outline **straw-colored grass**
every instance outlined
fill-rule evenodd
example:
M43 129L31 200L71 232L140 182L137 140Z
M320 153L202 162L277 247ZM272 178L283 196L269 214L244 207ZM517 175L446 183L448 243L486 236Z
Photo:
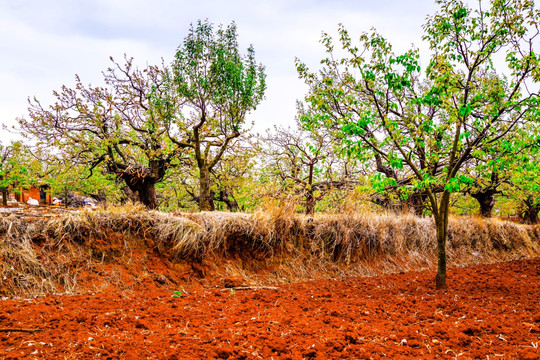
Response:
M135 285L147 278L157 279L162 283L168 283L166 275L153 273L148 259L144 256L134 266L133 249L138 247L157 254L192 276L207 277L200 281L213 282L212 276L235 278L245 284L275 283L322 278L335 278L354 275L369 275L435 267L436 261L435 251L436 245L434 226L432 219L406 215L358 213L339 214L318 214L313 217L297 214L294 206L275 207L257 211L253 214L213 212L168 214L155 211L147 211L140 205L129 204L125 206L82 210L46 217L31 218L12 215L0 217L0 295L26 295L47 292L76 292L85 290L82 274L106 274L112 285L120 285L125 279L121 269L128 269ZM448 258L451 266L458 266L536 256L540 255L540 227L522 225L495 220L463 217L450 219L448 244ZM104 268L110 263L113 268Z

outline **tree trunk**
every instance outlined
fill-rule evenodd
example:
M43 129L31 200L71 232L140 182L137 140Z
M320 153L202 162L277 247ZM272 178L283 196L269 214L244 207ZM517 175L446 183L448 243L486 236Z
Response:
M130 202L135 202L139 201L138 195L135 194L127 184L123 186L122 185L121 191L122 189L123 195L121 198L121 203L124 204L127 202L132 201Z
M121 171L116 171L117 175L121 177L132 192L137 195L139 201L149 209L158 209L158 203L155 188L155 184L163 179L164 176L167 169L167 162L162 159L160 160L150 160L147 167L141 166L122 166Z
M439 221L436 223L437 247L438 264L436 278L436 289L444 289L447 287L446 282L446 242L447 228L446 230L443 221Z
M219 198L217 198L217 200L225 203L227 207L228 211L233 212L238 211L239 207L238 202L233 198L235 197L230 196L228 190L220 190L219 194Z
M537 207L535 208L530 208L526 210L523 217L524 217L524 222L527 224L538 224L539 222L539 218L538 214L540 209Z
M139 201L143 204L149 209L158 209L158 204L155 189L156 180L152 177L146 176L139 176L135 174L124 173L122 176L130 190L136 195Z
M495 199L495 191L491 189L484 189L470 195L477 200L480 206L480 213L482 217L487 218L492 218L492 210L496 202Z
M209 169L206 167L202 167L199 169L200 175L200 180L199 203L199 211L212 211L212 195L210 189L211 188L210 173Z
M539 222L539 217L538 215L540 211L540 204L535 204L532 198L533 197L530 197L524 201L524 209L522 213L523 221L527 224L538 224Z
M139 186L138 191L139 201L143 203L148 209L157 209L158 205L156 193L155 188L155 182L149 181L145 181Z
M308 215L313 215L314 213L316 202L312 189L308 189L306 192L305 201L305 214Z
M8 206L7 202L8 198L8 193L7 189L3 189L1 190L2 194L2 203L4 207L6 207Z
M446 245L448 226L449 207L450 199L450 193L444 190L441 200L438 213L434 215L436 228L437 242L437 247L438 265L436 279L436 289L443 289L447 288L446 279Z

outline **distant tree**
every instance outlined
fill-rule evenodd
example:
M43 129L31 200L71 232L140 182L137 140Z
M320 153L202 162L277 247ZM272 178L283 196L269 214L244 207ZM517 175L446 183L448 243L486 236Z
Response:
M126 58L123 64L113 62L114 66L104 73L104 79L107 87L95 87L84 85L77 75L75 87L71 88L63 86L61 90L53 93L57 102L46 108L36 99L30 101L29 118L20 118L19 123L26 133L34 137L38 146L56 148L74 164L84 166L91 171L103 165L111 173L124 180L126 184L148 208L153 209L157 207L155 184L162 180L168 168L175 166L188 144L177 141L173 143L168 136L168 129L172 118L178 116L180 104L177 97L171 94L164 80L164 69L157 66L149 66L141 71L133 65L133 59Z
M423 188L418 188L415 184L415 176L405 168L394 168L386 163L379 154L374 154L372 161L366 164L367 168L372 170L369 178L375 192L371 193L370 201L384 208L385 210L399 213L408 212L421 216L425 213L428 196L427 192ZM431 191L435 194L442 192L442 187L434 187Z
M9 186L13 185L13 175L16 171L17 165L19 164L16 158L19 151L22 146L20 142L13 142L9 145L2 145L0 142L0 191L2 195L3 202L2 206L7 206L8 194L8 190Z
M329 190L348 187L352 188L357 181L356 177L358 173L354 161L340 156L335 145L335 140L326 132L313 132L302 130L298 122L296 128L290 128L277 127L263 139L266 145L263 149L265 166L274 179L284 187L299 194L303 199L305 214L313 214L318 201L322 199ZM307 110L303 114L307 116Z
M512 169L510 168L516 159L517 154L511 153L510 154L497 151L492 152L482 153L482 158L475 157L471 161L471 165L465 164L463 171L464 175L472 180L471 183L463 188L462 192L470 196L475 199L479 207L479 214L485 218L491 218L493 209L497 201L497 196L503 195L503 190L507 188L513 173Z
M102 203L118 203L127 196L122 190L122 186L126 186L123 180L110 173L103 167L95 168L91 171L84 165L73 163L68 158L63 160L57 159L54 161L54 165L50 166L47 178L47 183L51 186L53 194L58 197L67 197L71 194L75 193L83 196L90 197Z
M503 156L501 153L491 153L483 154L482 158L475 158L471 159L470 164L465 164L462 171L471 181L469 185L462 188L462 194L471 196L475 200L479 207L479 214L485 218L491 218L493 209L496 203L496 196L503 194L503 188L508 179L509 173L506 162L499 161L498 156ZM514 154L509 158L514 159Z
M212 189L214 201L223 206L229 211L246 211L253 198L258 196L251 191L251 182L253 182L254 170L256 159L260 154L256 140L251 139L244 136L237 139L228 151L224 155L222 161L216 166L212 172L212 177L213 187Z
M233 140L239 137L245 132L246 115L262 101L266 87L264 67L256 63L254 49L250 45L245 56L240 53L236 26L234 22L225 28L220 25L215 31L213 25L207 21L199 21L196 26L191 27L188 35L178 49L172 65L171 80L178 97L183 99L183 117L178 117L171 127L170 134L173 143L183 147L186 138L192 152L199 179L199 210L204 211L211 210L212 194L211 195L212 184L211 173L220 162Z
M519 177L515 183L521 185L517 194L520 198L521 204L520 214L526 224L539 224L540 202L540 178L538 175L540 172L540 166L536 163L532 163L524 167L524 172L519 175Z
M209 209L211 211L225 208L229 211L233 211L245 210L244 204L246 196L251 197L255 194L250 194L240 195L246 191L247 182L252 178L252 172L254 164L254 159L257 154L257 150L252 141L242 136L231 141L231 142L218 163L214 166L210 172L210 180L211 186L210 190ZM200 187L199 176L196 165L192 161L173 171L165 183L167 190L173 197L177 199L177 206L181 208L192 208L191 202L200 203Z
M29 187L38 183L40 178L45 177L44 169L38 160L29 152L27 147L21 141L14 141L7 145L0 144L0 191L2 194L2 205L7 207L8 191L11 186L15 192L19 191L18 187Z
M298 73L310 87L306 100L319 115L302 120L312 129L331 129L342 133L346 144L367 157L380 156L386 166L410 172L413 179L409 185L426 193L429 210L432 214L436 224L438 265L436 280L436 288L446 288L446 244L451 195L472 182L462 171L477 152L482 152L486 145L508 137L524 120L539 121L535 112L540 103L538 91L533 90L540 78L538 39L539 12L530 1L490 1L488 6L472 8L460 0L438 0L439 12L427 19L424 39L429 42L433 54L426 70L426 79L421 78L418 50L412 49L400 55L395 55L389 42L376 32L362 34L360 47L354 46L349 34L342 26L339 30L340 42L347 55L341 59L336 59L331 36L324 35L322 41L329 55L322 63L323 67L319 73L311 73L306 65L297 60ZM495 70L495 58L502 54L505 58L507 67L505 75Z
M200 210L208 210L210 206L211 171L220 161L232 140L243 134L246 114L255 108L263 98L266 87L264 68L255 62L253 47L249 47L246 56L239 54L236 27L234 23L225 28L219 27L215 33L212 24L199 21L197 27L193 27L178 50L171 68L148 66L142 70L135 68L132 59L126 58L124 64L116 63L104 73L105 87L85 86L77 75L75 88L63 86L60 92L54 92L56 103L46 108L36 99L30 101L29 118L18 119L25 133L37 140L38 146L55 147L65 154L76 164L84 165L91 171L103 165L108 171L124 181L131 191L150 209L158 208L155 184L162 181L168 170L180 164L189 151L199 171L200 193Z
M491 176L487 179L475 179L474 183L474 187L470 190L470 194L473 198L477 200L480 208L480 215L485 218L491 218L493 208L496 203L495 195L502 193L499 188L502 182L499 176L499 170L492 169ZM488 180L482 184L481 180Z
M509 181L511 185L507 195L517 200L520 205L519 212L524 222L528 224L535 224L539 223L540 204L540 132L537 132L534 140L534 146L527 147L525 151L517 156L512 168L511 177Z
M532 112L532 119L526 119L521 124L517 124L515 129L505 137L493 142L483 144L482 148L475 151L470 162L464 165L463 172L468 178L472 179L472 183L463 190L478 202L481 216L487 218L492 217L492 212L497 200L497 196L506 196L515 197L516 191L519 192L514 182L523 179L523 173L528 173L529 162L537 155L540 144L540 122L533 119L539 115ZM535 179L528 177L533 184ZM520 187L528 187L522 183Z
M12 153L13 149L11 147L0 144L0 191L2 195L3 202L2 206L7 206L8 193L8 189L10 182L8 178L10 173L13 166L12 157Z

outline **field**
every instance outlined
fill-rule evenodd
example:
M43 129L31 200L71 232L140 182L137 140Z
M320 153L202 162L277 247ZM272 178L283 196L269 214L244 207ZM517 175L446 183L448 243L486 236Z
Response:
M166 4L138 2L127 9L121 0L54 8L50 1L0 2L0 11L9 22L10 36L0 36L6 55L0 58L2 72L9 72L0 136L0 359L509 359L540 360L540 9L533 0L489 1L436 0L412 6L405 2L311 1L308 7L288 2L218 2ZM153 63L162 47L175 37L180 41L170 54ZM110 51L108 67L96 70L104 51ZM209 18L225 19L231 23L212 23ZM62 81L77 66L74 79ZM28 99L22 110L16 99Z
M432 220L408 215L363 214L304 216L282 209L252 214L208 213L186 214L163 214L132 206L115 209L87 210L54 214L9 214L0 218L0 359L93 359L376 359L380 358L505 359L536 359L540 357L540 227L477 218L454 218L450 221L448 290L434 291L435 243Z
M2 301L2 313L0 317L0 359L36 358L65 359L93 358L118 359L375 359L383 358L446 359L538 359L540 355L540 258L453 269L449 273L450 290L433 291L433 272L426 271L371 277L306 282L269 288L224 289L185 285L176 293L150 287L139 291L112 291L72 296L45 296L29 300L15 299Z

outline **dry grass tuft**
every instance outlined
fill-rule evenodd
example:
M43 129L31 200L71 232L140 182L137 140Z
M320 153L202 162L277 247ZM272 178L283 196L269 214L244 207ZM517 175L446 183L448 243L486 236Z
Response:
M249 285L359 275L372 275L391 272L434 268L436 264L436 245L434 225L432 219L407 215L359 213L303 215L297 214L294 204L270 207L251 214L217 212L188 214L168 214L155 211L146 211L141 205L129 204L127 206L79 210L52 217L32 218L13 215L0 217L0 295L26 295L47 292L75 292L79 290L82 272L95 273L106 264L113 262L133 272L143 271L146 278L153 278L162 283L168 283L168 279L145 268L138 270L131 264L133 247L142 242L149 251L155 252L178 264L191 264L186 268L195 267L201 277L210 274L237 279ZM448 254L450 265L456 266L536 256L540 255L540 227L522 225L496 220L461 217L450 219ZM119 286L126 280L118 269L114 268L109 275L110 282Z
M447 243L450 260L454 265L482 263L496 261L501 261L525 257L539 256L540 250L540 226L523 225L494 219L484 219L476 217L467 218L463 217L461 218L451 218L449 225L449 234Z

